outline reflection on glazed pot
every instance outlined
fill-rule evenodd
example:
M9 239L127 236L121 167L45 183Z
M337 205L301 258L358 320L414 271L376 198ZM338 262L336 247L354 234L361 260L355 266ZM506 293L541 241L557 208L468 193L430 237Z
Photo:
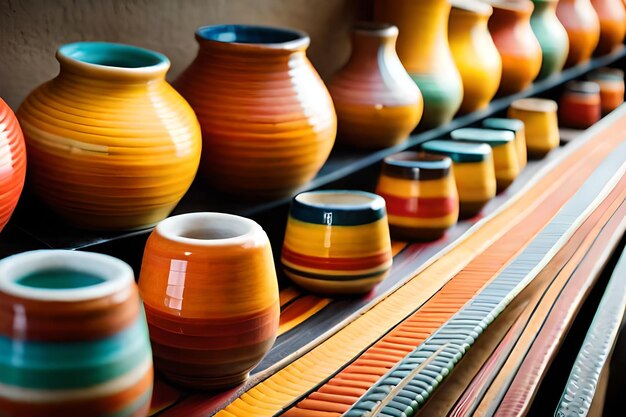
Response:
M26 171L26 151L22 131L14 114L7 104L0 98L0 138L2 138L0 145L0 231L3 230L10 218L16 206L22 191L24 183Z

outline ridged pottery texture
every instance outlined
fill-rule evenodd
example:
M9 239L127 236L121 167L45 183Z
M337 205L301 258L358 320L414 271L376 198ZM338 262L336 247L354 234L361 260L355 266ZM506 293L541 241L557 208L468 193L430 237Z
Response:
M530 0L521 0L517 1L507 0L491 0L487 2L493 7L493 13L487 24L494 43L502 59L502 75L499 88L498 95L510 95L527 88L538 75L541 67L542 57L541 47L530 25L530 19L534 6Z
M626 29L626 14L624 4L619 0L590 0L599 18L600 24L600 39L597 47L595 51L595 55L604 55L611 52L619 45L623 43Z
M587 129L601 119L601 103L600 88L598 84L594 82L578 82L574 81L567 84L559 102L559 112L558 117L560 126L569 127L577 129Z
M197 57L176 81L175 86L189 101L199 118L203 135L203 154L200 171L214 187L240 197L275 197L289 194L313 178L327 159L336 137L336 116L330 95L306 56L310 40L306 34L286 29L237 25L201 27L195 34L200 48Z
M427 129L442 125L450 121L459 108L463 98L463 87L461 77L454 63L448 41L448 22L450 7L448 0L376 0L374 14L376 20L396 25L400 32L398 39L397 50L400 60L421 91L424 99L424 114L418 127Z
M452 0L452 7L449 21L448 34L451 51L457 68L462 76L464 94L459 113L466 113L487 107L499 88L502 72L502 60L488 30L487 24L493 10L489 5L476 0Z
M80 42L61 46L56 55L61 67L59 75L32 92L19 109L18 116L25 136L29 158L29 178L37 195L55 211L72 223L84 228L121 230L147 228L168 216L188 189L196 173L200 157L201 137L198 122L190 106L164 79L170 61L161 54L132 46L98 42Z
M518 165L521 171L527 164L527 154L525 134L525 126L523 122L517 119L497 118L488 118L483 120L482 126L488 129L500 130L504 130L513 132L515 136L515 145L518 158Z
M565 64L569 51L569 42L567 32L556 15L556 9L558 0L533 0L535 8L531 17L531 26L541 46L542 54L542 65L537 79L541 80L561 71Z
M221 389L238 385L246 379L249 373L260 361L273 344L278 329L279 311L278 286L271 248L266 234L258 224L246 218L220 213L191 213L168 218L159 224L151 234L146 245L139 281L140 294L144 300L156 366L168 379L180 385L195 389Z
M0 260L0 414L5 417L138 417L147 415L152 394L153 380L152 358L146 322L131 268L123 262L105 255L83 252L45 250L24 253Z
M558 4L556 12L557 16L567 32L569 41L569 51L565 66L568 67L587 61L592 55L598 43L600 36L600 23L596 12L591 4L590 0L560 0Z
M395 45L398 34L397 27L384 24L363 23L356 26L352 32L352 53L348 62L331 80L328 87L333 99L338 119L338 140L355 147L364 148L382 148L395 145L405 140L421 119L423 108L423 101L420 91L403 67L395 51Z
M13 112L4 101L0 98L0 232L5 227L11 216L16 206L22 190L24 183L26 171L26 151L22 131L16 118Z
M544 156L553 149L559 146L560 138L558 127L557 110L557 103L551 100L530 98L532 99L522 99L514 101L509 108L508 113L508 117L518 119L524 122L526 134L527 153L530 158L540 158Z
M388 223L385 207L385 202L381 197L374 194L357 191L340 191L331 190L303 193L298 195L293 200L287 224L281 259L285 274L301 287L314 292L333 295L366 293L387 276L392 263L392 257Z
M448 229L457 223L459 212L459 201L452 169L452 162L450 158L440 155L412 152L404 152L385 158L377 186L376 193L385 199L392 236L396 239L426 241L435 240L442 237Z
M614 68L602 68L587 75L587 79L590 81L596 82L600 87L601 104L602 114L607 114L619 107L624 101L625 86L624 79L624 71Z

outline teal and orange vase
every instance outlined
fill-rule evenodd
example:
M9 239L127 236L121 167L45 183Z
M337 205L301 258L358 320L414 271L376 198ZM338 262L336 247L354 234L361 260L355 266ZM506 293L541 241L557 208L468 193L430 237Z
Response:
M541 80L561 71L565 65L569 52L569 41L567 32L563 25L559 20L556 14L558 0L532 0L535 6L531 18L531 24L533 31L541 46L542 54L542 62L540 72L536 79Z
M24 183L26 171L26 150L22 131L16 118L13 112L4 101L0 98L0 138L3 138L0 142L0 232L5 227L11 216L16 206L22 191Z

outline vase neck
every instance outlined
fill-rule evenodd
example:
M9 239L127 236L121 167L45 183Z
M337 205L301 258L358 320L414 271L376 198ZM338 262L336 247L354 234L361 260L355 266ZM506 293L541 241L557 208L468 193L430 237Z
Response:
M389 54L396 55L395 46L398 35L398 31L397 27L389 25L373 24L361 24L352 31L351 36L352 49L350 61L362 65L371 62L371 57L384 56Z

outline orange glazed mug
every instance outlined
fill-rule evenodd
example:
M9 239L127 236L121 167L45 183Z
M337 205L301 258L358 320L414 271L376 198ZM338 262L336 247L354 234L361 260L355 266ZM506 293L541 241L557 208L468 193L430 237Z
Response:
M139 281L139 287L145 306L156 367L169 379L178 384L197 389L222 389L242 383L271 347L276 337L279 319L279 303L278 286L270 244L266 234L256 222L239 216L219 213L190 213L169 218L161 222L152 233L146 244Z

